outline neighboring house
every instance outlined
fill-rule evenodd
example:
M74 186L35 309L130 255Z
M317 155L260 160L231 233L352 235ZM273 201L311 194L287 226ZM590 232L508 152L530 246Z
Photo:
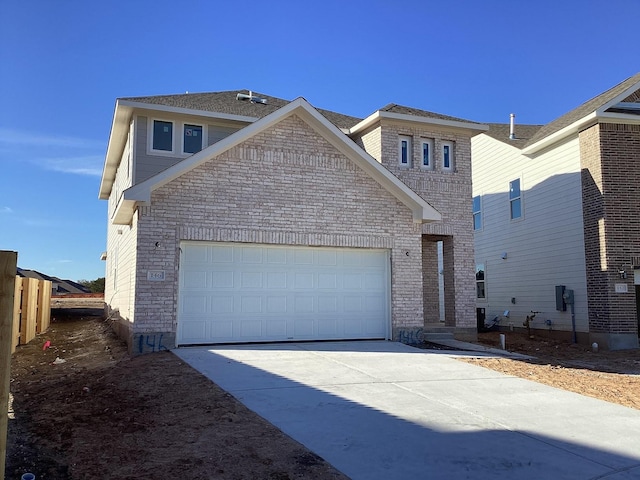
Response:
M54 296L58 295L77 294L91 293L90 289L79 283L68 280L64 280L41 273L37 271L17 268L17 276L29 278L34 278L40 280L47 280L52 282L52 295Z
M477 271L477 298L478 316L484 314L488 321L499 315L501 328L522 328L530 311L538 311L530 326L583 342L597 342L602 348L617 349L638 347L638 327L640 319L640 75L637 74L545 126L516 125L512 136L509 125L490 125L490 130L472 139L475 248ZM571 292L574 300L572 316ZM562 286L565 290L563 303Z
M221 92L117 99L99 196L109 202L105 302L118 331L135 353L192 344L343 339L392 339L408 342L417 341L426 327L440 324L439 297L444 283L445 323L459 338L475 337L473 238L471 219L471 136L487 129L482 124L391 104L363 120L315 108L302 98L288 101L247 91ZM438 247L441 251L442 273L438 268Z

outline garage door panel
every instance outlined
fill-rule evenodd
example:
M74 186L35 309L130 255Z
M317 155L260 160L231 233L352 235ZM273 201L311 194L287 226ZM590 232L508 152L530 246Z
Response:
M187 315L194 314L204 314L208 311L207 307L208 303L208 296L204 294L200 295L185 295L182 304L182 312Z
M182 333L181 331L183 337L192 340L188 343L199 343L203 341L206 341L208 337L206 333L208 322L194 319L190 321L186 321L181 325Z
M255 264L262 264L262 258L263 254L262 249L253 247L241 247L241 259L242 263Z
M267 337L279 339L286 338L287 336L287 321L282 318L267 318L265 321L266 333Z
M253 314L254 313L262 313L262 299L260 296L250 295L241 295L239 299L240 301L240 307L239 311L243 313Z
M346 290L360 290L362 287L362 274L350 274L348 273L343 275L343 288Z
M192 289L207 289L211 286L208 283L208 275L206 271L190 271L185 274L184 283L185 287Z
M389 327L389 252L382 250L298 247L194 242L183 242L180 273L178 344L331 339L387 338Z
M234 285L234 272L230 271L212 271L211 274L212 281L211 282L212 287L217 288L232 288Z
M278 271L276 272L267 272L266 277L266 287L269 289L287 289L287 273L283 271Z
M309 289L313 288L313 274L309 273L296 273L294 276L294 289Z
M270 314L279 313L287 313L287 296L268 296L266 299L266 312Z
M251 288L251 289L255 288L259 289L262 288L262 272L241 272L241 287L244 288Z
M234 250L232 246L216 246L214 247L208 247L211 252L212 263L216 264L225 263L234 263ZM191 245L189 245L189 249L191 249Z

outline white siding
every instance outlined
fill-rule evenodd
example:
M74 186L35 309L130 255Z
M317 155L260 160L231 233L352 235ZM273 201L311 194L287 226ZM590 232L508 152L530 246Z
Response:
M585 266L579 146L577 139L568 140L532 158L521 155L520 150L482 134L472 139L473 195L482 195L482 230L474 233L476 263L485 264L487 297L485 302L478 300L478 307L485 307L488 320L510 309L510 320L500 320L503 326L511 322L519 328L530 310L540 311L534 322L534 328L548 328L544 322L549 319L554 330L571 330L571 311L557 312L555 306L555 285L563 285L574 290L576 302L576 329L580 332L588 332ZM510 220L509 181L520 178L523 218ZM502 259L502 253L507 253L507 259Z

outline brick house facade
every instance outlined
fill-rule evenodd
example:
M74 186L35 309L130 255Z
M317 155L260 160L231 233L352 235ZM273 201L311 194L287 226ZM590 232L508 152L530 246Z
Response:
M476 123L399 106L381 110L363 120L313 108L303 98L289 102L247 91L118 99L99 196L109 200L105 302L107 312L134 354L194 343L370 338L416 341L427 324L440 324L436 241L444 242L445 325L465 339L475 335L473 308L473 246L470 219L470 137L486 128ZM398 135L414 138L408 165L401 166L398 156ZM453 171L441 170L440 141L456 147L448 161L455 162ZM432 167L421 168L421 138L430 139ZM195 133L203 137L202 148L191 154L184 151ZM297 257L313 259L308 268L297 264ZM228 254L234 270L217 260ZM270 254L288 263L268 262ZM165 146L155 142L166 135ZM258 259L251 265L244 256Z

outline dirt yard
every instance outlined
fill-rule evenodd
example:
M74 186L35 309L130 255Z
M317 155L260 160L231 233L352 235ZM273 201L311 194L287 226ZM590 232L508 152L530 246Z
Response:
M19 479L24 472L33 472L37 479L203 479L264 479L271 480L316 479L347 479L341 473L242 405L168 351L131 358L100 316L90 316L96 310L55 310L49 331L18 349L12 358L11 393L6 479ZM640 408L640 351L592 353L588 348L508 333L507 349L537 356L534 360L522 361L503 359L468 359L464 361L635 408ZM497 333L481 334L480 342L494 347L499 342Z

